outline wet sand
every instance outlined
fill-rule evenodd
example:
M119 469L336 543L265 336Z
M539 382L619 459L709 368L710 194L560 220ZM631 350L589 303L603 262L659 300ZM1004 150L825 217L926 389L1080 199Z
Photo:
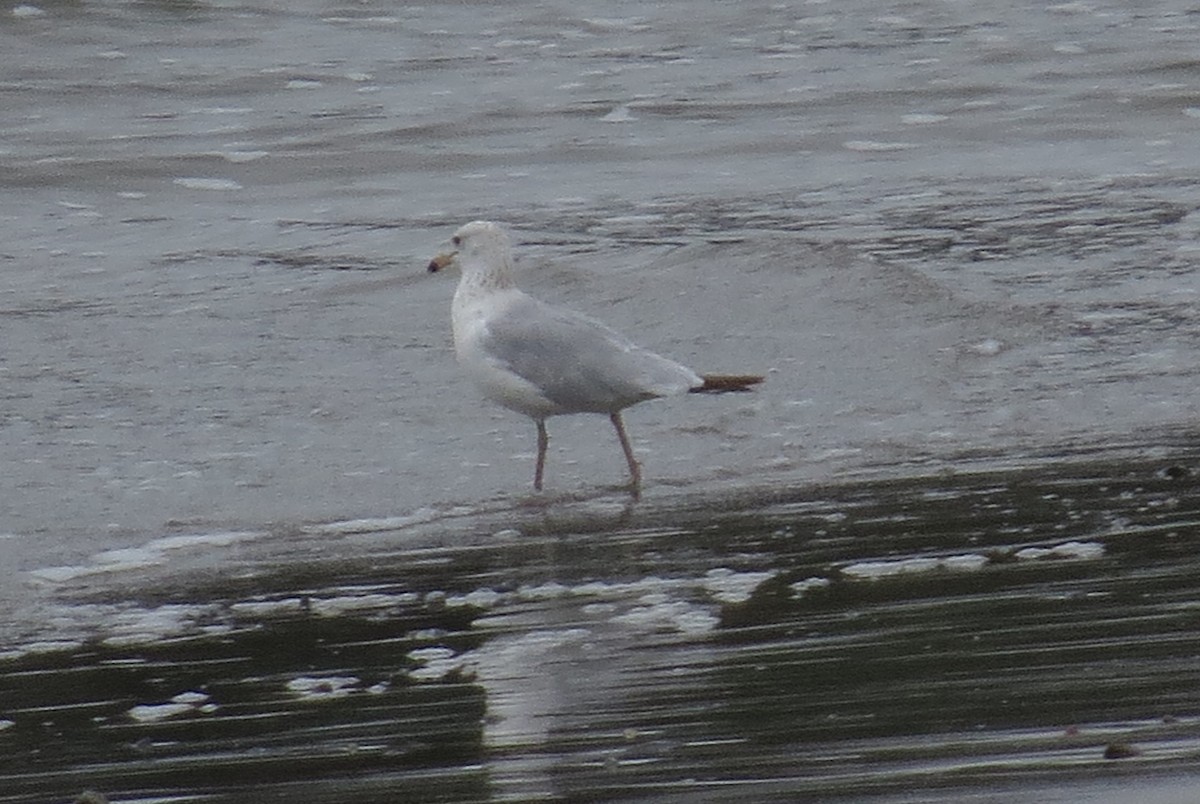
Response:
M103 623L80 642L34 645L3 660L0 801L66 800L85 789L101 790L115 802L183 798L244 803L296 796L316 802L554 800L1125 801L1134 790L1162 803L1188 801L1200 748L1200 695L1195 684L1200 454L1164 443L1150 459L1105 453L1044 461L1036 468L953 470L713 498L680 497L671 505L623 509L610 498L520 509L414 529L364 521L342 526L343 559L277 562L244 555L233 572L194 571L121 594L80 580L59 596Z

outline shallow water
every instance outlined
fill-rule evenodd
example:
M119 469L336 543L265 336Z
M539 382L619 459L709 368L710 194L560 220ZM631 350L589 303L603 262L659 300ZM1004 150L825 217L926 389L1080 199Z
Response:
M417 798L862 796L908 801L1126 800L1187 800L1197 706L1186 683L1191 546L1200 329L1197 303L1197 13L1185 3L746 3L734 8L611 3L259 4L45 2L0 12L0 185L0 646L11 685L0 690L8 801L68 797L90 786L131 801L170 795L262 800L259 791L333 801ZM423 268L458 223L483 216L512 227L524 284L539 295L593 313L648 346L707 371L767 371L761 392L728 398L664 400L632 409L626 419L647 478L644 501L631 507L618 488L624 463L603 419L553 419L547 496L529 497L533 427L478 400L454 367L447 324L451 283ZM1113 763L1096 754L1117 739L1139 745L1141 756ZM1017 550L1074 542L1082 549L1020 559Z

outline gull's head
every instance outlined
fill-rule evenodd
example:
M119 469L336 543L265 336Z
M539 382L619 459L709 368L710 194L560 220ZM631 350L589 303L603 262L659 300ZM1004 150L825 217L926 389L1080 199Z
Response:
M476 266L489 270L504 270L510 262L510 246L508 237L501 227L491 221L474 221L461 226L451 237L451 249L437 254L428 265L429 272L436 272L453 265L463 267Z

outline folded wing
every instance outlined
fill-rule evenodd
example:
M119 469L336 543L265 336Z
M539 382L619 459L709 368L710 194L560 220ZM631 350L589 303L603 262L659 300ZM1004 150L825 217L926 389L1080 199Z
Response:
M534 386L563 413L584 412L611 413L647 399L681 393L704 386L702 378L687 367L642 348L600 322L572 311L555 308L522 294L500 312L490 317L481 335L481 348L493 359Z

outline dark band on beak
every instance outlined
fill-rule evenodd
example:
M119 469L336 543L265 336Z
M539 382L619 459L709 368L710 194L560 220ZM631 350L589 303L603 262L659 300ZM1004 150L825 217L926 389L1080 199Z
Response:
M432 273L442 269L452 262L456 255L456 252L438 254L432 259L428 265L428 271Z

